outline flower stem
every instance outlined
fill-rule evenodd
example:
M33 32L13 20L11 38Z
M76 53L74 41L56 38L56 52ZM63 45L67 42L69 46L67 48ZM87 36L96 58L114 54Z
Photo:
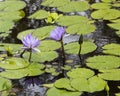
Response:
M24 53L25 53L26 50L22 50L24 51L20 54L21 59L22 58Z
M32 50L30 50L29 61L30 62L31 62L32 52Z
M62 61L63 65L62 65L64 68L65 64L65 59L66 61L65 54L63 41L62 39L60 40L61 44L62 54Z
M82 61L81 54L82 44L80 44L78 55L80 60L82 66Z

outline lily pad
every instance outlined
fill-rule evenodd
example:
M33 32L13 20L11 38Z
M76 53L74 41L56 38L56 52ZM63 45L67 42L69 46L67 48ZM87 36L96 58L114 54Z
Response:
M41 52L46 52L55 50L61 47L60 43L53 40L43 40L45 41L41 41L41 43L39 47L38 47Z
M17 69L13 70L6 70L0 73L0 76L5 77L11 79L18 79L22 78L26 76L35 76L40 75L45 72L42 70L44 67L44 65L36 63L33 63L28 66L24 68L19 69L15 70Z
M120 55L120 44L111 43L111 44L106 45L101 48L105 49L102 51L107 54Z
M89 41L85 41L84 43L83 41L81 52L81 54L86 54L95 50L97 47L95 44ZM65 52L72 54L78 54L80 44L79 46L78 42L72 42L74 43L70 43L64 46L65 48Z
M73 92L65 90L55 88L55 87L51 88L47 91L47 96L79 96L83 93L81 92Z
M85 23L85 24L89 22L90 20L87 18L83 16L79 16L75 15L76 16L61 16L57 21L58 24L64 26L68 26L80 23L81 24Z
M11 57L13 58L9 58L5 60L0 62L0 67L6 69L18 69L23 68L29 65L29 63L25 60L21 58Z
M88 80L84 78L77 78L72 80L71 82L71 86L77 90L81 92L81 91L92 92L105 90L104 89L106 85L106 82L100 78L96 76L94 76L88 79Z
M53 60L58 57L58 54L54 51L51 51L47 52L33 53L32 56L31 61L38 62L52 61ZM28 60L29 58L29 52L28 52L24 54L23 57Z
M62 78L58 80L57 80L54 85L55 85L55 87L59 88L63 88L69 90L74 91L76 90L72 88L70 84L70 80L66 78ZM64 81L64 85L63 83Z
M70 70L72 71L67 72L67 75L71 78L89 78L93 76L94 74L94 72L92 70L84 68L78 68L74 69Z
M19 11L22 9L26 6L25 2L18 0L17 1L13 0L7 1L9 0L1 2L0 3L0 32L8 32L10 28L11 29L12 29L14 25L15 22L24 17L24 15L25 15L23 11Z
M0 86L1 96L8 96L9 93L12 87L11 81L5 78L0 77Z
M18 39L22 39L22 37L27 35L28 34L32 33L34 36L38 37L39 40L41 40L47 37L49 37L50 33L56 26L47 26L39 28L35 29L32 29L20 32L17 37Z
M91 14L92 18L97 19L109 20L118 18L119 16L120 18L120 11L115 9L103 9L105 10L101 9L96 11L95 11Z
M8 49L6 48L11 48L11 50L15 52L19 50L21 50L23 45L21 44L13 44L5 43L1 43L0 46L0 51L6 51Z
M16 11L22 9L26 6L25 2L18 0L14 1L16 0L7 0L3 2L0 2L0 10L3 11Z
M108 26L117 30L120 30L120 22L116 22L116 23L107 24ZM119 20L119 19L118 18L118 20Z
M91 68L100 70L107 69L114 69L120 67L120 63L118 62L120 62L120 58L119 57L111 56L107 56L101 55L103 56L97 56L91 57L86 60L87 64L87 66Z
M63 6L71 2L69 1L71 0L44 0L41 4L41 5L49 7L58 7Z
M47 18L49 14L48 13L47 11L43 10L39 10L37 11L28 17L29 18L38 19L42 19Z
M86 23L81 24L80 23L70 26L66 29L67 33L73 34L77 34L75 33L80 34L87 34L95 31L96 27L92 24L86 24L88 23L84 24Z
M108 80L115 81L119 81L120 79L120 74L119 76L120 72L120 69L113 69L109 70L101 70L99 71L103 73L99 73L98 76L103 79Z
M83 1L85 2L80 1L82 2L78 1L79 2L75 1L71 1L71 2L63 6L57 7L58 10L64 12L79 12L84 11L89 9L89 5L88 2Z
M108 9L112 6L111 5L110 3L95 3L91 5L92 8L97 9Z

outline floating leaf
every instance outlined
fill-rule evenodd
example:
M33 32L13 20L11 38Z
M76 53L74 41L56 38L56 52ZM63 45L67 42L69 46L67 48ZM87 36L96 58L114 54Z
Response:
M38 28L36 29L32 29L20 32L17 37L18 39L22 39L23 36L25 36L30 33L34 33L32 34L38 37L39 40L40 38L40 40L45 38L48 37L49 37L50 32L57 26L47 26L45 27Z
M101 70L99 71L103 73L99 73L98 76L103 79L107 80L118 81L120 80L120 74L119 76L120 72L120 69L113 69L109 70Z
M112 4L108 3L95 3L91 5L92 8L97 9L108 9L112 6L109 6Z
M89 9L89 5L88 2L84 2L86 1L82 2L78 1L79 2L75 1L72 1L64 6L57 7L58 10L64 12L79 12L84 11Z
M104 90L105 86L106 86L106 82L100 78L96 76L94 76L88 79L88 80L84 78L77 78L72 80L71 82L71 86L77 90L81 92L81 91L92 92Z
M56 76L60 73L55 70L57 69L50 67L52 68L47 68L46 67L45 72L50 73L54 76Z
M67 33L73 34L77 34L75 33L80 34L87 34L95 31L96 28L95 27L93 24L86 24L88 23L84 24L86 23L81 24L80 23L70 26L66 29Z
M89 22L89 19L83 16L79 16L75 15L76 16L61 16L57 21L58 24L64 26L68 26L80 23L81 24L85 23L85 24Z
M74 69L70 70L72 71L67 72L67 75L71 78L89 78L93 76L94 74L94 72L92 70L84 68L78 68Z
M71 2L69 1L71 0L44 0L41 4L41 5L49 7L56 7L63 6Z
M25 2L18 0L17 1L13 0L7 0L3 2L0 2L0 10L3 11L16 11L22 9L26 6Z
M120 30L120 22L115 22L117 23L106 24L112 28L117 29L115 30Z
M51 61L59 56L58 55L55 51L48 51L50 52L46 52L34 53L33 52L32 57L31 61L40 62ZM27 54L24 54L24 58L28 60L29 56L29 53L25 53Z
M91 57L86 60L87 64L87 66L88 66L94 69L100 69L98 70L109 69L114 69L120 67L120 63L118 62L120 62L120 58L119 57L111 56L93 56L95 57Z
M113 9L103 9L105 10L101 9L96 11L95 11L91 14L92 18L97 19L101 19L108 20L115 19L119 17L120 17L120 11Z
M29 63L25 60L21 58L11 57L13 58L9 58L5 60L0 62L0 67L7 69L16 69L23 68L29 65Z
M37 11L28 17L28 18L39 19L43 19L48 17L48 12L44 10L39 10Z
M47 91L47 96L79 96L83 93L81 92L73 92L65 90L61 90L54 87L50 89Z
M43 40L45 41L41 41L41 43L39 47L37 47L41 50L40 51L44 52L51 51L55 50L61 47L60 43L53 40Z
M105 49L102 51L107 54L120 55L120 44L116 44L112 43L107 45L106 45L101 48Z
M14 23L10 21L11 22L5 21L0 21L0 32L6 32L14 26Z
M15 70L6 70L0 73L0 76L5 77L11 79L18 79L22 78L26 76L36 76L41 74L45 72L42 70L40 70L44 68L44 65L36 63L33 63L28 66L27 67Z
M5 43L1 43L0 46L0 51L6 51L6 48L11 48L13 50L11 51L17 52L15 51L21 50L23 45L21 44L13 44Z
M55 82L55 87L60 88L66 89L69 90L74 91L76 90L72 88L70 84L70 80L66 78L62 78L58 80ZM64 81L64 85L63 83Z
M95 50L97 47L94 43L88 41L84 41L82 45L81 54L85 54ZM65 52L72 54L78 54L80 44L79 46L78 42L73 42L75 43L70 43L64 46L65 48Z
M107 3L112 2L117 1L115 0L100 0L103 2L109 2Z
M9 93L12 87L11 81L5 78L0 77L0 86L1 96L8 96ZM6 95L3 95L4 94Z
M10 1L6 1L0 2L0 32L7 32L10 30L8 29L12 29L14 25L14 21L15 22L22 18L23 16L24 18L24 12L19 10L23 9L26 5L25 2L17 0L17 1L12 0ZM1 33L3 34L5 33Z

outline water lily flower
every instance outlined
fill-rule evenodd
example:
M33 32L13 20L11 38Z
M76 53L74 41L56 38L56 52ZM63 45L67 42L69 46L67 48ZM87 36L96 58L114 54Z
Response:
M65 28L63 27L59 27L55 28L55 29L51 31L50 36L51 38L58 41L62 39L62 38L65 33Z
M23 48L25 50L35 52L33 51L38 51L39 53L39 49L36 48L40 45L40 39L39 41L37 37L33 37L32 34L27 34L26 36L22 38Z

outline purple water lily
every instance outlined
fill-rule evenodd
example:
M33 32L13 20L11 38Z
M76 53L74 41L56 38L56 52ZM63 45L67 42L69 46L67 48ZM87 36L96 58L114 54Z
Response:
M29 50L36 51L40 51L36 48L40 45L40 40L38 40L38 38L32 36L32 34L27 34L26 36L22 38L22 42L24 46L23 47L24 50L31 51Z
M55 28L55 29L51 31L50 36L51 38L58 41L61 40L65 32L65 28L63 27L59 27Z

